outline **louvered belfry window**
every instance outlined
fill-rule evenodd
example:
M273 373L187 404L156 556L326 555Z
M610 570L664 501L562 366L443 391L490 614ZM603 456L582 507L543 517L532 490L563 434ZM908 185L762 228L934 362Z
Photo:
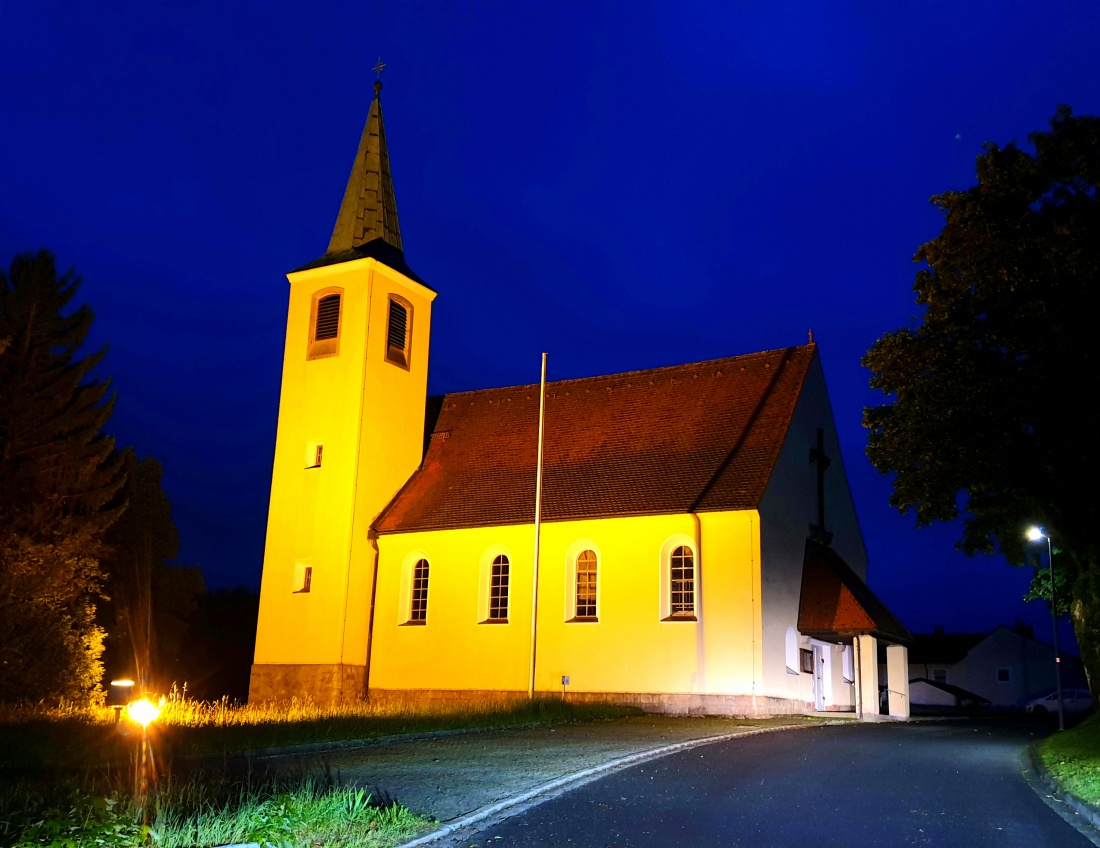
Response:
M408 337L409 311L407 307L392 298L389 302L389 310L387 334L387 360L403 366L408 366Z
M340 295L336 294L323 297L318 301L314 337L315 341L337 338L339 333L340 303Z

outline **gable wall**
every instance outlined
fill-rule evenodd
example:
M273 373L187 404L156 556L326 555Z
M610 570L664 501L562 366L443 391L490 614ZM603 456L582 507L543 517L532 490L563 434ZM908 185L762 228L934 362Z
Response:
M817 517L817 470L810 460L810 450L817 445L817 428L824 428L825 451L831 462L825 476L826 526L833 534L832 546L858 575L865 580L867 565L866 552L847 480L819 358L815 358L809 370L785 440L761 503L762 601L762 637L763 686L765 695L812 700L810 674L788 672L786 660L786 629L797 625L805 542ZM837 705L846 705L846 686L833 687Z
M759 590L755 580L755 512L704 515L699 525L704 545L698 571L697 621L661 621L662 549L668 542L694 544L697 524L691 515L607 519L543 524L542 531L536 690L560 693L562 674L571 676L569 692L678 693L753 693L754 677L753 647L759 644ZM380 559L371 657L370 692L404 689L526 691L529 676L533 524L384 535L379 540ZM511 565L509 619L507 624L479 624L484 581L478 572L499 546L508 551ZM598 552L598 622L571 622L570 562L587 546ZM427 624L409 626L407 581L412 562L423 555L430 563Z

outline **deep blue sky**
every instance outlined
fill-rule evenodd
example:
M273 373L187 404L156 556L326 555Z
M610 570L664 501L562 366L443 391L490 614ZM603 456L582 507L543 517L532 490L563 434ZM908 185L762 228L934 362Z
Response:
M865 460L861 409L882 399L870 391L859 358L882 333L916 320L913 253L943 226L931 195L971 185L982 141L1023 141L1066 102L1079 113L1100 114L1100 3L957 2L476 3L43 2L0 6L0 258L46 246L84 278L80 295L96 311L93 344L111 343L101 373L112 378L119 400L110 427L121 443L160 460L182 540L181 562L201 565L210 586L259 585L290 270L324 253L370 99L376 59L385 59L384 112L407 260L437 290L430 385L432 393L537 381L540 351L548 351L551 380L652 367L801 344L812 327L821 350L849 475L871 557L870 584L912 629L987 629L1022 618L1049 637L1046 606L1020 602L1029 576L995 556L972 560L954 552L955 528L918 529L888 506L889 484Z

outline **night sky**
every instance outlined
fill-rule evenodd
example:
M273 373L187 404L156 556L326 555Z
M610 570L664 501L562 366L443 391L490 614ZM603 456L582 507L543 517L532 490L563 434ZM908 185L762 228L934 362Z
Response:
M99 375L111 378L119 400L109 428L119 442L160 460L182 542L179 563L200 565L210 587L259 586L290 270L324 253L370 102L376 61L385 60L383 107L407 263L440 294L434 310L430 387L433 393L537 382L540 351L548 351L550 380L669 365L802 344L811 328L821 352L851 484L870 556L869 583L911 630L983 630L1021 618L1049 639L1047 606L1020 602L1030 575L997 557L970 559L954 551L957 527L921 529L888 505L889 484L865 459L861 408L884 400L870 390L859 359L881 334L916 321L913 253L943 227L930 196L974 184L974 161L984 141L1024 143L1065 102L1080 114L1100 114L1100 4L1092 2L953 2L585 3L255 3L239 2L87 3L34 1L0 5L0 261L45 246L84 279L79 296L97 313L89 349L110 343Z

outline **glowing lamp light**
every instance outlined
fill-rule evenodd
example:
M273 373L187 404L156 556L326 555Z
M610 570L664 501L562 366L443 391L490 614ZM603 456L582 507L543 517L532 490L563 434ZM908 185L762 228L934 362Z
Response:
M1032 526L1027 529L1026 534L1027 539L1034 542L1047 537L1039 526Z
M127 712L130 719L142 725L143 729L160 715L160 709L147 699L142 699L131 703L127 706Z

